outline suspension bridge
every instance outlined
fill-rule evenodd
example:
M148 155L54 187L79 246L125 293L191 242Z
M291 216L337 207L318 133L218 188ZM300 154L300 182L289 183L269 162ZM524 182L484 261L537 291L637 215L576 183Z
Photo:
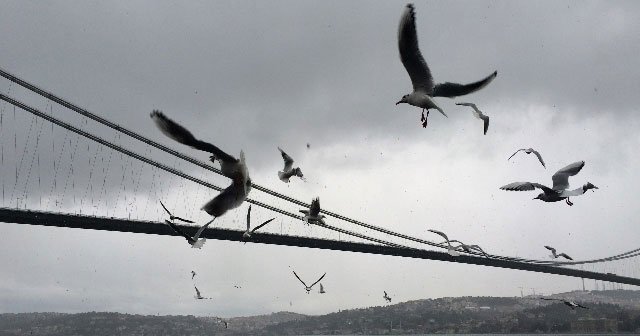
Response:
M157 200L164 199L170 204L187 210L187 204L200 204L210 197L210 189L221 191L226 182L219 169L161 144L95 114L0 69L0 75L9 83L7 94L1 93L0 121L1 165L4 172L16 171L12 180L3 174L0 222L9 223L162 235L178 235L158 219ZM530 271L640 286L640 280L636 274L640 248L598 259L562 262L545 260L534 260L502 255L485 255L476 251L464 252L454 257L445 252L447 245L407 235L357 220L323 209L322 213L331 218L326 224L318 224L312 229L302 222L296 210L309 204L254 183L254 193L245 201L280 215L280 232L256 232L247 243L270 244L426 259ZM222 226L204 230L202 238L243 242L242 231ZM622 269L626 274L583 270L584 265L606 265L606 269ZM181 226L186 233L193 234L197 227ZM302 226L308 235L298 234ZM108 207L103 206L104 200L111 200ZM23 100L34 102L26 105Z

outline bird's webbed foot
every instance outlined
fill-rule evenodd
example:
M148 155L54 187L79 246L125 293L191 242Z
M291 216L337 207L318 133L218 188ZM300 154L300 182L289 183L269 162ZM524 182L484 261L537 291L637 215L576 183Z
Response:
M568 205L571 206L573 205L573 201L572 203L569 198L566 198L565 200Z
M426 128L428 123L429 110L427 110L426 118L423 113L424 120L423 118L422 123L423 128Z

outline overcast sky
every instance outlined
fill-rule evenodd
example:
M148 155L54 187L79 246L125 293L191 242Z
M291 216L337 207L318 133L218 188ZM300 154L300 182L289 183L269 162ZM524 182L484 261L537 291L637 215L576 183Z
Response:
M471 82L498 71L497 79L481 91L458 99L436 98L450 118L432 112L427 129L420 127L420 108L394 104L412 88L398 55L396 29L406 2L388 1L234 1L170 2L148 1L94 2L62 1L42 2L4 1L0 13L0 67L97 114L204 161L208 155L175 143L158 132L148 114L158 108L200 137L235 155L244 149L253 181L306 202L319 195L325 208L385 228L436 241L427 229L439 229L458 239L482 245L489 253L537 259L548 258L543 245L552 245L578 259L604 257L637 248L638 171L640 66L640 2L548 1L538 2L480 1L416 2L419 45L436 81ZM464 295L519 295L521 290L551 293L582 288L579 279L450 263L298 248L210 241L200 250L191 249L185 239L0 223L0 312L58 311L63 312L99 311L230 316L268 313L283 310L312 314L383 304L383 289L397 301ZM216 193L160 172L91 144L39 120L28 133L32 117L2 102L3 205L155 220L164 218L156 200L164 199L177 211L203 222L208 218L198 208ZM573 199L575 206L531 200L538 192L506 192L498 187L517 180L551 184L551 176L558 168L583 159L586 167L569 181L575 188L589 181L601 189ZM223 186L228 182L79 119L60 106L52 105L2 79L0 90L152 157ZM283 164L276 147L281 146L298 162L309 182L280 183L276 174ZM337 238L336 234L279 217L266 231ZM325 295L307 295L290 270L311 281L325 272ZM584 268L640 277L636 261ZM244 224L245 204L216 221L217 226L240 229ZM453 104L462 100L474 103L492 119L487 136L469 109ZM506 161L515 150L528 147L539 149L548 165L546 170L531 156L520 154ZM296 212L299 208L252 191L250 196ZM190 270L198 272L195 283L210 300L195 300ZM273 216L269 211L254 207L255 223ZM328 224L358 230L330 218ZM39 148L34 147L35 134L42 128ZM26 169L38 161L36 172Z

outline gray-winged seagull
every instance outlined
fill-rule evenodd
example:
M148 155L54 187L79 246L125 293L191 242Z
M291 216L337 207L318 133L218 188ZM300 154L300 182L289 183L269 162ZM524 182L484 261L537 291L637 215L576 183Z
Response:
M553 187L551 188L538 183L526 182L514 182L499 188L503 190L516 191L529 191L538 188L544 191L533 199L539 199L545 202L555 202L565 200L567 204L571 206L573 204L569 199L569 197L582 195L589 189L599 189L588 181L584 186L571 190L566 190L569 186L569 177L578 174L585 164L585 161L578 161L567 166L557 171L552 177L553 183Z
M325 216L320 213L320 205L319 196L318 198L313 199L308 210L304 209L299 211L304 214L303 218L302 218L305 222L310 223L318 223L325 224L324 220Z
M240 150L240 159L237 159L221 150L212 144L197 139L185 128L168 118L160 111L154 110L150 115L153 120L162 133L176 141L194 148L200 150L208 152L212 154L211 161L219 160L222 174L232 180L231 185L224 189L215 197L200 208L215 218L221 216L229 210L237 207L243 203L251 189L251 181L245 159L244 152Z
M382 291L384 292L383 298L386 300L384 301L391 302L392 298L391 300L391 297L389 297L386 291Z
M475 252L473 251L482 253L485 257L489 258L489 255L478 245L470 245L460 242L462 241L456 240L451 240L448 242L453 243L458 243L459 245L454 247L455 251L461 249L466 252L468 253Z
M550 301L560 301L564 303L565 305L569 306L572 310L576 308L579 308L588 309L590 308L581 305L573 301L565 300L563 299L547 298L540 297L540 299Z
M523 148L521 149L519 149L511 155L508 159L509 160L515 155L519 152L522 151L526 153L526 154L530 154L532 153L536 155L539 161L543 166L545 169L546 167L545 162L544 162L540 153L532 148L526 148L528 149Z
M199 228L195 235L192 237L187 234L183 231L171 221L165 220L165 223L169 225L174 231L185 238L191 246L192 248L196 248L200 249L204 244L206 242L206 238L199 238L201 234L215 219L215 216L214 218Z
M490 118L486 115L481 112L476 106L475 104L471 103L456 103L456 105L465 106L471 107L473 109L473 113L475 117L481 120L483 120L483 125L484 135L486 135L489 125Z
M308 295L312 288L312 287L319 282L325 277L326 273L326 271L319 279L309 286L307 286L305 282L297 275L295 271L293 271L293 272L295 276L305 287L307 293Z
M279 171L278 174L279 179L285 183L289 183L289 179L293 176L300 177L304 182L305 179L301 170L299 167L293 168L294 160L286 153L279 147L278 148L284 161L284 167L283 171Z
M259 229L263 227L275 219L276 218L272 218L266 221L252 229L250 227L250 221L251 205L249 205L247 213L247 226L246 230L243 234L243 239L250 239L252 234Z
M448 250L447 251L448 254L455 257L460 255L453 246L452 246L448 237L446 234L440 231L429 229L428 231L439 235L445 239L448 246Z
M416 29L415 24L415 14L413 4L407 4L400 21L398 35L398 42L400 57L403 64L410 77L413 87L413 92L404 96L395 104L405 103L422 108L423 112L421 120L423 127L427 127L427 120L429 113L429 109L436 109L446 117L444 111L434 102L433 97L447 97L451 98L468 94L481 89L490 83L497 75L497 70L482 80L468 84L462 84L447 82L435 85L430 70L419 49ZM423 116L425 108L427 111L427 117Z
M573 260L574 259L564 253L557 254L555 248L548 246L543 246L547 249L551 251L552 255L549 256L553 259L556 259L560 257L563 257L569 260Z

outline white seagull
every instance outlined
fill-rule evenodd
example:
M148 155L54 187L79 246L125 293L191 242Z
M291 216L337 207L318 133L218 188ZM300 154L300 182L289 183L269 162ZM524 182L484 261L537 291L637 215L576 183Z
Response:
M383 291L384 293L383 297L387 302L391 302L392 298L391 300L391 297L389 297L386 291Z
M192 237L187 234L183 231L171 221L165 220L165 223L169 225L174 231L185 238L191 246L192 248L196 248L200 249L204 244L206 242L206 238L199 239L201 233L216 219L214 218L208 222L198 229L195 235Z
M200 208L215 218L221 216L229 210L237 207L243 203L251 189L251 181L245 159L244 152L240 151L240 159L237 159L221 150L212 144L197 139L185 128L168 118L160 111L154 110L150 115L153 120L162 133L176 141L194 148L211 153L211 159L214 163L217 159L220 163L222 174L232 180L232 183L215 197Z
M550 255L550 258L555 259L560 258L558 257L563 257L569 260L573 260L574 259L564 253L557 254L555 248L548 246L543 246L547 249L551 251L552 255Z
M484 135L486 135L489 125L490 118L486 115L481 112L476 106L475 104L471 103L456 103L456 105L465 106L471 107L473 109L473 113L476 118L483 120L484 128Z
M250 221L251 205L249 205L247 213L247 226L246 230L243 234L243 239L250 239L252 234L256 231L275 219L276 218L272 218L264 222L251 230L250 225Z
M514 182L499 188L503 190L516 191L529 191L539 187L543 192L533 199L539 199L545 202L555 202L565 200L567 204L571 206L573 204L569 199L569 197L582 195L589 189L599 189L588 181L584 186L571 190L567 190L569 187L569 177L578 174L585 164L585 161L578 161L567 166L557 171L552 177L553 187L551 188L538 183L526 182Z
M167 213L170 217L170 221L179 220L188 223L194 223L196 222L176 216L175 216L168 210L164 204L160 201L160 203L162 207Z
M304 182L305 179L301 170L299 167L293 168L294 160L286 153L279 147L277 147L280 152L282 157L284 161L284 167L283 171L278 171L278 176L280 180L286 183L289 183L289 179L293 176L299 176Z
M540 153L532 148L521 148L523 149L519 149L511 155L508 159L509 160L515 155L519 152L522 151L526 153L526 154L530 154L532 153L536 155L539 161L543 166L545 169L546 167L545 163Z
M458 251L452 246L449 239L446 234L440 231L429 229L428 231L439 235L445 239L448 246L448 251L446 252L450 255L455 257L460 255Z
M202 297L200 292L196 286L194 286L194 287L196 291L196 295L193 297L199 300L206 299L212 299L210 298Z
M491 82L497 75L497 70L482 80L468 84L460 84L448 82L435 85L430 70L419 49L416 29L415 24L415 14L413 4L408 4L403 13L400 21L398 35L398 42L400 57L403 64L410 77L413 87L413 92L404 96L395 104L405 103L422 108L423 112L421 120L423 127L427 127L427 120L429 113L429 109L436 109L446 117L444 111L434 102L433 97L447 97L451 98L472 93L483 88ZM423 116L425 108L427 111L427 117Z
M295 271L293 271L293 272L295 276L305 287L307 293L308 295L312 288L312 287L319 282L325 277L326 273L326 271L319 279L309 286L307 286L305 282L297 275Z
M564 304L568 306L573 310L576 308L579 308L588 309L590 308L581 305L573 301L565 300L561 299L549 298L545 298L541 297L540 299L544 300L553 301L560 301L564 303Z
M325 224L324 220L325 216L320 213L320 205L319 196L318 198L313 199L308 210L304 209L305 210L298 210L305 215L302 218L305 222L310 223L318 223Z

